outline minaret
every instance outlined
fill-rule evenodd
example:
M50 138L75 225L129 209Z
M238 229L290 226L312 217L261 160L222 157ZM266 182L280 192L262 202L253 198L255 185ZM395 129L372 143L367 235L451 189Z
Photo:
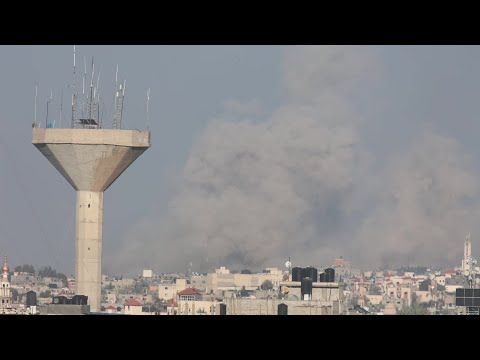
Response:
M464 258L472 257L471 256L471 247L470 234L468 234L465 241L464 250Z
M2 268L2 275L3 281L8 281L8 277L9 269L7 256L5 254L4 263L4 264Z
M468 234L465 241L464 246L464 258L462 262L462 270L465 274L465 271L470 271L471 248L471 245L470 234Z
M4 263L4 264L2 268L2 278L0 282L0 308L7 308L11 306L11 295L9 279L8 280L9 269L7 257L5 254Z

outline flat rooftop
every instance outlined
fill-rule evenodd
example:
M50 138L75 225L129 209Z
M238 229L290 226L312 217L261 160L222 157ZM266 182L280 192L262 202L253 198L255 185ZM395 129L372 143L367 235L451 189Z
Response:
M81 129L61 128L57 129L33 128L32 144L68 144L91 145L110 145L134 147L150 147L150 132L148 131L122 129L118 130L110 129Z

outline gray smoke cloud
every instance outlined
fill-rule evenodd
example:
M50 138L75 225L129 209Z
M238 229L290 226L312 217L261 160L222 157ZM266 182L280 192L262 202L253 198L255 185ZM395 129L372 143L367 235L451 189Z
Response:
M118 273L149 266L162 271L184 270L191 261L195 270L204 271L218 265L257 269L266 265L280 266L290 255L298 264L329 265L334 258L342 254L350 257L357 266L372 267L387 264L434 263L458 260L458 242L454 242L476 223L472 220L478 215L474 201L477 192L476 177L468 171L468 160L460 146L454 140L426 132L411 149L393 158L381 173L375 173L370 166L372 155L367 152L359 137L358 127L364 120L352 106L350 96L361 91L364 84L381 65L373 49L351 46L301 46L285 48L283 67L286 102L266 119L255 118L261 106L257 99L244 103L229 99L224 108L236 119L212 119L193 145L167 212L155 212L133 227L120 251L107 262L107 269Z
M468 232L478 233L477 219L479 214L478 191L478 176L469 170L471 160L458 142L453 139L426 131L408 151L393 158L382 176L383 184L380 188L376 202L377 206L365 220L360 230L354 248L363 264L395 266L413 264L435 265L458 264L462 256L462 238Z

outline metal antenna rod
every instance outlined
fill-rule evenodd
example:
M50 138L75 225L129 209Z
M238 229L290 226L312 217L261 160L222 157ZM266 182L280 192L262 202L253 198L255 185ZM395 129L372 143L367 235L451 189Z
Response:
M61 97L60 110L60 115L59 124L59 128L61 128L61 125L63 113L63 87L62 89Z
M100 66L98 74L96 86L97 92L98 95L99 93L99 82L101 70L102 66ZM98 96L99 98L99 95Z
M148 131L149 127L149 108L150 92L150 87L147 92L147 96L146 113L146 128Z
M38 86L36 83L35 88L35 113L34 117L35 115L34 122L36 128L37 125L37 90Z
M72 114L71 127L74 128L74 124L76 113L77 102L76 83L76 47L74 44L74 50L73 69L73 85L72 104Z
M84 55L84 75L82 83L82 95L86 94L85 93L85 86L86 70L86 59Z
M93 93L93 86L94 68L94 59L92 56L92 71L90 89L90 93L89 106L89 110L88 119L92 119L92 103L94 94Z

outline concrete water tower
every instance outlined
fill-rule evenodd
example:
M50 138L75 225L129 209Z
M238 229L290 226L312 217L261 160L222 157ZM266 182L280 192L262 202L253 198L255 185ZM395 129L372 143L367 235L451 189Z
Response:
M94 66L92 60L92 72L90 86L85 92L86 70L83 80L83 101L78 109L79 95L76 91L74 80L72 99L72 119L70 128L56 128L47 117L44 128L35 120L33 127L33 144L52 164L76 191L76 252L75 273L76 287L74 292L78 295L86 295L92 312L99 311L101 306L101 270L104 193L121 174L150 146L150 131L130 130L122 129L122 117L125 83L116 83L115 107L111 129L104 128L100 116L100 106L101 100L98 90L98 80L94 87ZM74 50L74 78L75 80L75 48Z

